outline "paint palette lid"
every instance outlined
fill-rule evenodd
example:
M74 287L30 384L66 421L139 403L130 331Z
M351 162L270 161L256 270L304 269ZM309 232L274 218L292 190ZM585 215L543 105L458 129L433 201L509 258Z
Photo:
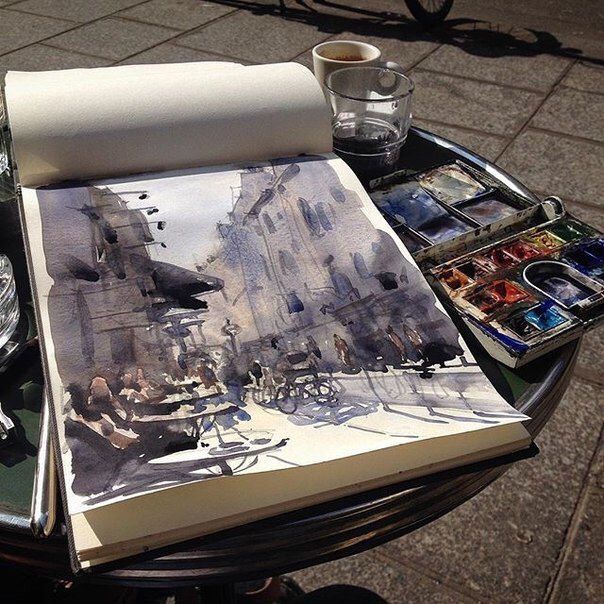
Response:
M488 173L457 160L424 171L411 174L407 171L397 172L370 182L370 196L387 221L403 239L421 243L410 250L418 260L428 255L437 255L447 247L472 240L484 232L516 222L528 212L535 213L539 205L515 193Z

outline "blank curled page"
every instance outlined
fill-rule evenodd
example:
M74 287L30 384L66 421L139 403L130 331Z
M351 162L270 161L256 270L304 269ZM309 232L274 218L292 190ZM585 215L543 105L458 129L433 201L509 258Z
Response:
M309 70L297 63L245 66L229 63L187 63L170 65L147 65L45 72L9 72L6 77L6 101L19 177L23 186L35 186L71 179L83 179L283 157L306 153L325 153L331 150L330 113L319 84Z

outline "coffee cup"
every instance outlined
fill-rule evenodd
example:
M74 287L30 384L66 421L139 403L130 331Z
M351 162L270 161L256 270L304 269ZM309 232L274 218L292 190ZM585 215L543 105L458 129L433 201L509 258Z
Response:
M332 72L345 67L362 66L367 66L376 64L380 61L381 55L380 49L373 45L363 42L357 41L336 40L325 42L317 45L312 50L314 74L321 86L324 86L325 79Z

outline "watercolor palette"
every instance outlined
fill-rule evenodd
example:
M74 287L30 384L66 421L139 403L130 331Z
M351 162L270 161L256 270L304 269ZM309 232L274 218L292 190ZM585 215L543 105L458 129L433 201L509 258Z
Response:
M545 225L520 232L513 236L487 245L430 269L428 275L466 320L474 332L496 358L511 366L518 366L580 335L584 328L604 319L604 238L593 229L565 215Z
M408 248L445 303L453 306L492 356L513 368L521 365L579 336L584 331L604 319L604 238L595 229L569 216L560 201L552 199L537 203L519 195L477 168L455 161L418 174L396 173L370 183L370 195L378 208Z

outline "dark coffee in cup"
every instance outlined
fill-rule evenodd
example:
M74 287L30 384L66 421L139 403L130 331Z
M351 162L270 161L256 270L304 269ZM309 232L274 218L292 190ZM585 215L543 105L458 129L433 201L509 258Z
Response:
M359 54L356 55L352 54L346 55L327 56L325 57L336 61L344 61L349 62L362 61L366 58Z

